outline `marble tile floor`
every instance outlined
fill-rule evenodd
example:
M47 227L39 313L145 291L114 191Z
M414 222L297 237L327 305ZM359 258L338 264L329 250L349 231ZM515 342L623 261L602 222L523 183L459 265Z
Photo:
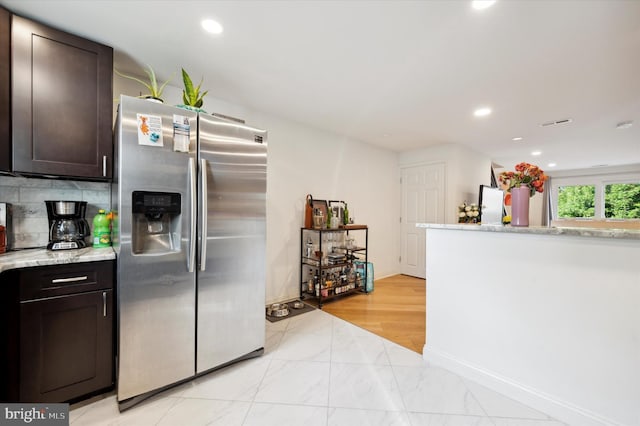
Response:
M445 370L425 363L420 355L320 310L315 311L274 323L266 322L266 338L265 353L262 357L240 362L159 394L123 413L118 412L115 395L111 394L94 401L71 406L70 421L72 425L142 425L299 426L515 426L560 426L564 424L544 414Z

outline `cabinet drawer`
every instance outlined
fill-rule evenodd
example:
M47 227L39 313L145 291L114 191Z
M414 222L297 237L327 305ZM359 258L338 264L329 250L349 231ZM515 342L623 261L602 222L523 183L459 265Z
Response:
M113 288L113 275L114 261L104 261L102 262L90 262L73 264L37 267L24 269L19 272L19 283L20 301L25 301L85 292Z

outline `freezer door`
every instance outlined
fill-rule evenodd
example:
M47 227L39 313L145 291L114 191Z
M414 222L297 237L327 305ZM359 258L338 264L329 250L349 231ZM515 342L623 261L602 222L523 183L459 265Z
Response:
M265 333L264 305L265 301L266 191L266 177L267 157L266 132L228 121L200 114L199 123L200 182L202 207L199 211L199 230L200 246L198 262L197 335L197 354L196 371L200 373L216 367L264 347Z
M123 401L195 375L195 265L189 273L192 229L195 238L195 213L197 173L196 168L196 149L197 115L192 112L124 96L120 105L116 135L117 174L112 193L117 219L114 223L114 248L117 254L118 298L118 401ZM150 224L137 230L152 233L154 239L167 226L171 226L172 249L164 252L155 245L153 250L133 250L132 226L134 215L132 208L132 191L167 192L181 195L180 213L169 222ZM138 136L139 114L143 114L149 120L162 119L162 146L141 145ZM173 152L173 127L174 113L186 117L191 124L191 152ZM149 201L161 204L164 198L160 197Z

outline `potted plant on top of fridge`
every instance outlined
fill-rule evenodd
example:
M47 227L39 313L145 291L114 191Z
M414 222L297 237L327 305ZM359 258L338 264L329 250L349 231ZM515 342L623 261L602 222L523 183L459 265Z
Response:
M182 74L184 86L183 93L183 105L177 105L180 107L200 112L207 112L200 108L203 106L203 99L207 94L209 90L200 93L202 82L202 78L198 85L194 86L192 81L188 73L182 67Z
M119 76L133 80L143 85L148 89L149 93L148 95L141 95L138 97L161 103L165 102L161 97L164 89L168 83L169 83L173 76L167 80L161 85L158 85L157 79L154 71L150 65L146 65L148 66L144 70L148 77L148 82L140 79L134 76L126 75L121 73L114 68L114 70Z

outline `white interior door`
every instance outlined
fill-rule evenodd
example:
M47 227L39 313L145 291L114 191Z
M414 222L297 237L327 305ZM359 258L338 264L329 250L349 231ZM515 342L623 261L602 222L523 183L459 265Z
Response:
M445 209L445 163L440 163L431 164L402 168L401 182L402 186L401 241L401 273L422 278L426 278L426 249L425 228L416 228L416 223L444 223Z

